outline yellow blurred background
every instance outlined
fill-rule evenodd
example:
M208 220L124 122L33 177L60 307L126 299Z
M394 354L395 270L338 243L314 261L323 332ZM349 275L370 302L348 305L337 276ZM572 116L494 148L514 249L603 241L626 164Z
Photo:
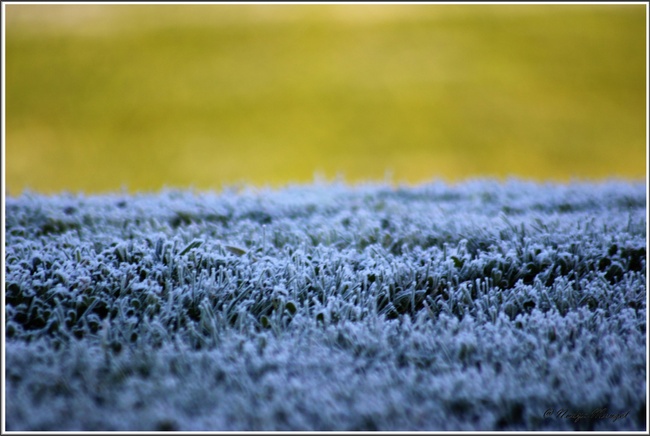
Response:
M518 177L536 180L558 180L616 178L643 179L646 174L646 4L405 5L288 5L165 4L149 5L45 5L11 4L6 7L6 191L16 196L26 189L46 193L62 192L153 191L166 187L216 189L232 184L279 185L340 177L349 182L386 180L416 184L433 179L457 180L475 177Z

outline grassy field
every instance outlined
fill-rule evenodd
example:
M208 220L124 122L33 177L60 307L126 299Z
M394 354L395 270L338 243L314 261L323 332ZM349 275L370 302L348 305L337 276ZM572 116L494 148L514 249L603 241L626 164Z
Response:
M6 188L14 196L27 188L52 194L65 190L89 192L158 190L161 186L215 188L240 182L276 185L313 180L315 172L329 179L340 173L348 181L383 179L388 170L395 181L420 182L438 178L453 180L474 176L504 177L513 175L535 179L599 178L613 176L639 180L645 176L646 123L645 5L236 5L6 5Z
M644 183L544 184L516 181L475 180L452 186L437 182L419 186L321 184L292 186L279 190L242 189L213 193L169 190L154 194L66 195L28 194L7 199L5 270L6 429L14 431L298 430L493 431L552 430L647 431L647 254L646 187Z

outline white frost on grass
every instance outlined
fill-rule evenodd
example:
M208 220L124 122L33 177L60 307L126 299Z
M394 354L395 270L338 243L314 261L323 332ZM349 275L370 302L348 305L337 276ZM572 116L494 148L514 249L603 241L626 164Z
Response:
M452 186L437 182L410 188L375 185L315 184L274 190L249 188L218 193L177 191L132 195L26 195L6 198L6 389L8 430L567 430L645 430L646 350L646 186L624 182L541 184L518 181L475 180ZM543 415L550 408L589 414L597 407L628 414L625 419L571 419Z

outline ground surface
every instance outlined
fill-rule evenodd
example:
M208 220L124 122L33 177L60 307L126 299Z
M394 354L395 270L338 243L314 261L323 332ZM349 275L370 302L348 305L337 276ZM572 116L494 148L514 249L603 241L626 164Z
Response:
M646 420L646 186L620 182L560 185L478 180L455 185L432 183L416 187L329 184L296 186L277 191L245 190L216 193L173 191L147 195L46 196L29 194L6 198L5 294L6 342L6 430L645 430Z
M66 189L96 192L158 190L161 186L215 188L234 182L262 183L310 182L317 171L330 178L342 173L348 180L381 180L389 169L397 181L420 182L434 175L455 181L478 175L499 177L511 175L567 181L572 177L599 178L610 176L637 178L645 177L646 111L646 5L642 4L501 4L284 5L172 4L157 5L65 4L12 4L6 6L6 189L17 196L26 188L54 194Z

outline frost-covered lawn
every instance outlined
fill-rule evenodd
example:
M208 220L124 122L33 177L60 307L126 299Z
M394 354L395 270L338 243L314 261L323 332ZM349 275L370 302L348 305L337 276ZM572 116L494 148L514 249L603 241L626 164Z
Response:
M219 193L168 191L145 195L44 196L31 194L6 198L5 292L6 340L6 430L644 430L646 425L646 191L644 183L619 182L556 184L476 180L454 185L434 183L413 187L331 184L298 185L277 190L232 190Z

